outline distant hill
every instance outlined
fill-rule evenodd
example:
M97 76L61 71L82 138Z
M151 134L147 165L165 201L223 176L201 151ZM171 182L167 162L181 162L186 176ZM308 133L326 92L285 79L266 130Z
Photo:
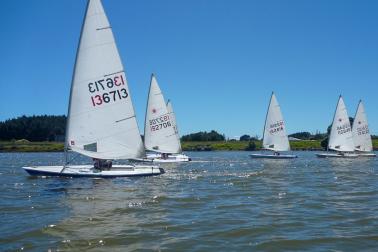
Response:
M16 118L7 120L0 123L0 140L7 141L24 139L30 141L64 141L65 130L66 124L66 116L43 115L41 116L23 116Z

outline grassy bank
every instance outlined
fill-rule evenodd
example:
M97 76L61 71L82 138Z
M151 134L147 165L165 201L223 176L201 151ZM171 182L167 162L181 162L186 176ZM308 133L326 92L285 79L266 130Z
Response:
M31 142L23 140L17 140L19 141L14 141L6 142L0 141L0 152L59 152L64 150L64 144L59 142Z
M246 141L221 141L219 142L183 142L182 147L184 151L201 151L212 150L216 151L225 150L232 150L236 151L247 150L253 150L253 143L251 147L250 142ZM293 150L321 150L322 148L319 141L294 141L290 143ZM256 150L260 150L262 145L261 141L253 141Z
M10 141L8 142L0 141L0 152L59 152L64 150L64 144L59 142L31 142L24 140L20 140L16 141ZM182 147L184 151L233 151L252 150L252 147L249 142L245 141L217 141L215 142L182 142ZM322 150L320 143L322 141L291 141L290 143L292 150ZM254 144L256 150L261 149L261 141L255 141ZM378 139L373 139L373 145L375 150L378 150Z
M223 141L221 142L183 142L182 147L184 151L204 151L209 150L207 151L233 150L237 151L244 150L250 150L249 142L245 141ZM321 146L321 140L312 141L308 140L302 141L291 141L290 144L292 150L324 150ZM255 141L254 144L257 150L261 150L261 141ZM375 150L378 150L378 139L373 139L373 146Z

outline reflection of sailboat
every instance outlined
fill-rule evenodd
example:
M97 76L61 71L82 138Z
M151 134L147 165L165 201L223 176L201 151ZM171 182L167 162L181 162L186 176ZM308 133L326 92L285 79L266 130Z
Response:
M349 158L354 158L359 156L354 153L354 145L352 131L346 107L341 95L340 95L334 116L328 144L328 149L337 152L331 152L315 154L319 157L325 158L326 157Z
M152 225L158 226L162 223L170 223L174 214L170 211L154 211L154 207L159 206L173 195L163 190L161 181L151 178L137 182L131 180L117 179L110 180L98 179L82 179L45 181L44 190L64 190L64 194L53 191L55 201L54 205L59 206L59 210L55 211L44 218L43 223L49 224L35 232L28 233L29 237L35 238L40 237L40 232L50 237L52 242L49 246L55 251L86 251L90 250L125 251L130 251L130 244L143 244L146 239L135 240L133 233L141 227ZM178 197L179 192L175 192L173 197ZM149 210L141 212L145 207ZM164 205L162 209L166 209Z
M377 155L374 153L372 153L373 149L371 137L369 130L367 118L364 107L362 101L360 101L356 112L353 124L352 130L355 149L355 150L359 156L368 157L374 157Z
M66 161L65 166L51 166L23 167L27 172L34 175L71 176L111 177L120 176L153 175L161 174L162 170L157 167L151 166L112 165L110 160L129 159L144 156L144 148L141 139L122 63L116 46L111 28L100 0L89 0L83 25L75 65L71 89L67 122L67 128L65 145ZM90 157L95 160L95 165L69 165L67 160L68 150Z
M166 104L163 95L157 82L156 77L152 74L151 80L146 113L144 142L145 142L145 149L150 151L153 153L147 153L147 159L151 160L154 162L183 162L190 161L190 158L182 153L181 145L176 122L171 103Z
M272 93L270 101L266 118L264 130L263 135L263 148L267 150L274 151L274 154L265 154L261 153L255 154L250 154L250 158L262 158L279 159L283 159L296 158L296 155L285 154L279 153L281 152L290 151L290 146L287 134L286 133L285 125L284 121L279 104L274 93Z

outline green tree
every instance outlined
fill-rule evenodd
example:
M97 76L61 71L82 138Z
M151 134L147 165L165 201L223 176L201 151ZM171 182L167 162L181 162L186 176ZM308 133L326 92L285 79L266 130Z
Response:
M254 141L250 141L248 144L248 145L245 150L250 151L252 151L256 150L256 145Z
M213 130L209 132L199 132L186 135L182 136L181 139L183 141L203 141L201 142L208 141L223 141L225 140L225 136Z
M239 140L242 141L250 141L251 137L248 135L242 135Z
M32 141L55 141L57 137L64 136L65 132L66 120L66 116L53 116L44 115L40 116L23 116L16 118L7 120L3 122L0 122L0 140L25 139Z

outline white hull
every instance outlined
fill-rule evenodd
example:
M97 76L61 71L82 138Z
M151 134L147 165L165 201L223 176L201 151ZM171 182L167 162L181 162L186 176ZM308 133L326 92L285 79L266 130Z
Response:
M320 158L357 158L359 156L358 154L350 153L317 153L316 156Z
M167 154L169 155L165 158L162 157L162 154L158 153L151 153L147 154L147 160L151 161L155 163L174 163L183 162L187 162L191 161L191 158L186 155L182 154Z
M101 177L105 178L118 177L145 176L150 176L164 174L164 170L156 166L140 165L142 166L122 165L113 165L111 169L107 170L99 170L94 168L93 165L73 165L71 166L67 166L63 171L63 166L41 166L23 167L23 169L31 175L38 176L52 176L75 177Z
M376 157L376 154L374 153L358 153L360 152L357 153L359 157Z
M284 154L277 155L273 154L250 154L249 156L252 158L256 158L273 159L290 159L297 158L297 156L296 155Z

